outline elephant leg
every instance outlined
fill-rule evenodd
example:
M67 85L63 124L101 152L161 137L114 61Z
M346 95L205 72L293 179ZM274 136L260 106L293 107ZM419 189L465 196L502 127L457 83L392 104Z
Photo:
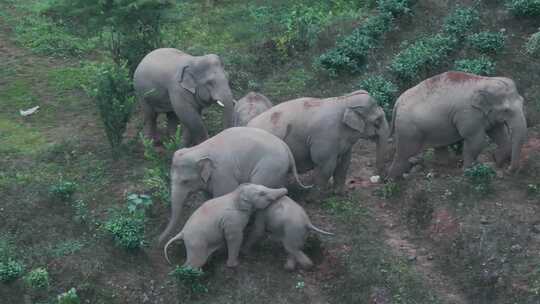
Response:
M154 144L158 144L160 141L159 136L157 132L157 118L158 114L147 102L143 101L142 103L143 117L144 129L144 133L145 137L154 141Z
M296 267L296 261L295 257L291 254L287 254L287 259L284 268L287 270L291 271L295 269Z
M249 232L247 240L244 245L243 252L248 253L250 253L254 244L264 236L266 223L265 220L265 216L264 211L257 211L255 215L253 226L250 232Z
M176 131L178 127L179 122L178 118L174 112L168 112L166 113L167 117L167 132L169 137L173 137L176 135Z
M333 176L337 166L337 156L333 150L335 147L331 146L326 143L313 141L310 151L312 161L314 164L314 175L313 173L315 188L316 191L310 191L313 193L318 191L322 191L326 190L330 178Z
M196 269L200 269L207 261L210 254L206 245L201 242L185 242L187 257L186 261L183 266L186 267L190 267Z
M191 136L188 129L184 127L183 129L182 127L182 138L183 146L186 147L193 146Z
M349 166L350 166L351 156L351 151L352 147L344 154L343 154L337 163L337 166L335 170L333 175L334 183L334 189L336 193L341 194L345 191L344 190L345 182Z
M464 169L471 167L477 160L477 158L481 151L484 145L486 133L485 135L484 132L479 132L474 134L469 137L465 138L464 143L463 149Z
M189 133L189 142L184 140L185 147L190 147L198 144L204 141L208 138L208 133L201 116L200 111L196 109L192 106L188 104L184 104L185 102L176 97L171 97L171 102L173 105L174 111L182 125L183 129L187 129Z
M392 164L391 164L388 177L392 179L398 178L404 173L408 171L410 167L409 158L419 153L423 146L420 140L414 139L407 139L401 140L398 138L396 145L397 147Z
M303 253L302 248L304 244L306 231L299 231L299 229L296 229L287 231L283 240L283 244L287 253L291 256L294 257L295 261L299 263L302 268L307 269L312 267L313 263L309 257ZM286 267L289 266L287 262Z
M498 167L502 167L506 162L510 160L511 156L511 140L507 128L504 124L499 124L494 127L487 132L488 136L494 141L497 146L497 148L493 156L494 159Z
M235 267L239 265L238 258L243 238L243 231L236 226L234 227L226 227L224 232L225 234L225 238L227 243L228 257L227 264L226 262L227 267Z

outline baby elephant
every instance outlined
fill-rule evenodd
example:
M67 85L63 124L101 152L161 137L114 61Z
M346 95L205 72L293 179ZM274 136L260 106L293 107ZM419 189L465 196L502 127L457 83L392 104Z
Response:
M285 266L285 270L294 270L297 262L304 268L309 268L313 266L311 259L304 254L302 250L307 236L308 230L312 230L325 235L333 235L333 234L320 229L314 226L303 208L287 196L285 196L264 210L257 211L253 229L250 234L244 248L246 252L249 252L254 243L263 235L265 231L269 232L272 239L282 243L285 249L288 254Z
M206 262L209 256L226 242L228 251L227 267L234 267L238 265L238 256L243 237L243 231L254 209L263 209L288 194L286 188L272 189L259 185L246 183L239 186L234 191L227 194L210 200L202 204L190 217L179 234L169 240L163 249L166 259L170 263L167 252L167 248L172 242L182 239L186 247L187 259L184 265L193 268L201 268Z
M234 112L233 116L234 126L246 126L249 121L256 116L269 109L273 106L272 102L265 96L261 94L253 92L249 92L248 94L236 102L234 108Z

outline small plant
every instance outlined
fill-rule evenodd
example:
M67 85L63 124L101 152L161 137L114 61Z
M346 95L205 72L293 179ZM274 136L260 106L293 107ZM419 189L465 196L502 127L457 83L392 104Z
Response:
M144 245L144 227L145 221L143 216L137 215L116 213L104 224L104 229L111 234L116 245L128 250L134 250L138 249Z
M476 9L472 8L467 8L461 7L454 10L450 15L445 18L443 25L443 32L447 34L451 35L457 38L460 38L464 36L466 32L471 30L479 20L479 13Z
M0 261L0 282L7 283L15 280L19 277L20 277L24 269L24 267L21 263L10 258L4 261Z
M133 214L141 213L144 214L145 210L150 207L152 206L152 200L150 196L142 194L129 194L126 199L127 201L127 207L129 212Z
M536 196L540 195L540 184L528 184L527 187L527 192L529 196Z
M399 196L401 192L401 188L398 183L394 182L386 182L380 189L376 190L376 195L377 195L383 198L388 199L395 198Z
M390 13L395 16L397 16L403 14L409 13L411 10L410 6L412 1L406 0L377 0L377 5L380 11L382 12L386 12Z
M514 15L519 16L526 16L531 17L540 16L540 0L506 0L506 6Z
M83 223L87 222L90 218L90 216L87 204L82 200L76 200L72 205L75 211L74 219L76 222Z
M185 267L177 266L173 271L168 274L174 277L178 283L182 284L187 290L193 294L199 294L208 292L208 288L203 284L202 280L204 276L204 272L198 269L194 269L190 267Z
M72 196L76 190L77 188L77 184L73 182L69 181L61 180L59 183L50 187L49 192L55 197L63 201L68 201Z
M172 157L166 157L167 161L157 153L152 141L146 138L141 134L139 135L144 147L144 155L146 160L150 163L150 167L145 169L143 182L149 189L154 197L156 197L162 202L168 203L170 200L170 171L168 167L168 162ZM164 143L164 145L169 154L172 156L174 148L173 145L180 146L175 143L180 141L180 130L178 129L175 137L176 138Z
M24 278L24 280L27 286L34 290L45 289L49 287L49 275L46 269L42 267L31 270Z
M538 58L540 59L540 31L538 31L530 36L528 40L525 45L525 49L526 53L533 57Z
M496 54L500 52L504 47L506 38L503 32L491 32L483 31L485 32L476 33L468 36L467 41L471 46L480 52L486 54Z
M101 65L97 74L93 88L86 88L87 93L94 98L108 139L113 152L113 156L118 156L119 148L122 142L123 136L135 105L135 99L132 87L131 79L129 76L128 71L125 65L119 65L108 63Z
M79 297L75 288L71 288L71 289L57 296L57 300L58 304L80 304L81 302Z
M487 194L492 190L491 187L492 180L495 178L496 174L495 170L491 166L479 163L469 168L465 169L464 174L473 187L476 192L483 194Z
M483 56L475 59L465 59L456 61L454 68L456 71L460 71L484 76L490 76L494 75L495 71L495 63L487 57Z
M378 103L384 110L388 118L390 118L398 89L397 85L385 79L383 76L378 75L376 76L371 76L365 79L360 82L360 87L368 92Z

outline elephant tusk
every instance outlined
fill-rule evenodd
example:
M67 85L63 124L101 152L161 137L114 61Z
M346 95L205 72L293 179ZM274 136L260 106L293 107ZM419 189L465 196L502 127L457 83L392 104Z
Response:
M216 102L219 106L224 107L224 104L219 100L216 101Z

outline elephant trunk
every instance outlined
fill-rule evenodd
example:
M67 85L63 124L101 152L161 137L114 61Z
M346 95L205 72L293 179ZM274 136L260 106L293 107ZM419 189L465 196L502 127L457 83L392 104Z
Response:
M183 205L189 194L189 192L184 189L180 189L180 186L174 182L174 176L173 176L171 196L171 217L167 226L163 233L160 236L159 240L159 244L164 244L169 237L175 230L181 217Z
M220 102L224 108L223 113L223 128L226 129L234 126L234 108L235 104L234 103L234 99L232 93L228 88L225 93L219 95L214 97L215 100Z
M379 175L384 174L384 167L385 161L388 145L388 139L390 135L390 129L387 120L383 117L381 125L378 130L377 134L378 138L376 145L376 168Z
M516 172L519 168L520 159L521 153L521 149L526 137L527 130L525 117L522 112L513 118L508 124L510 128L511 132L512 148L512 152L510 170Z

